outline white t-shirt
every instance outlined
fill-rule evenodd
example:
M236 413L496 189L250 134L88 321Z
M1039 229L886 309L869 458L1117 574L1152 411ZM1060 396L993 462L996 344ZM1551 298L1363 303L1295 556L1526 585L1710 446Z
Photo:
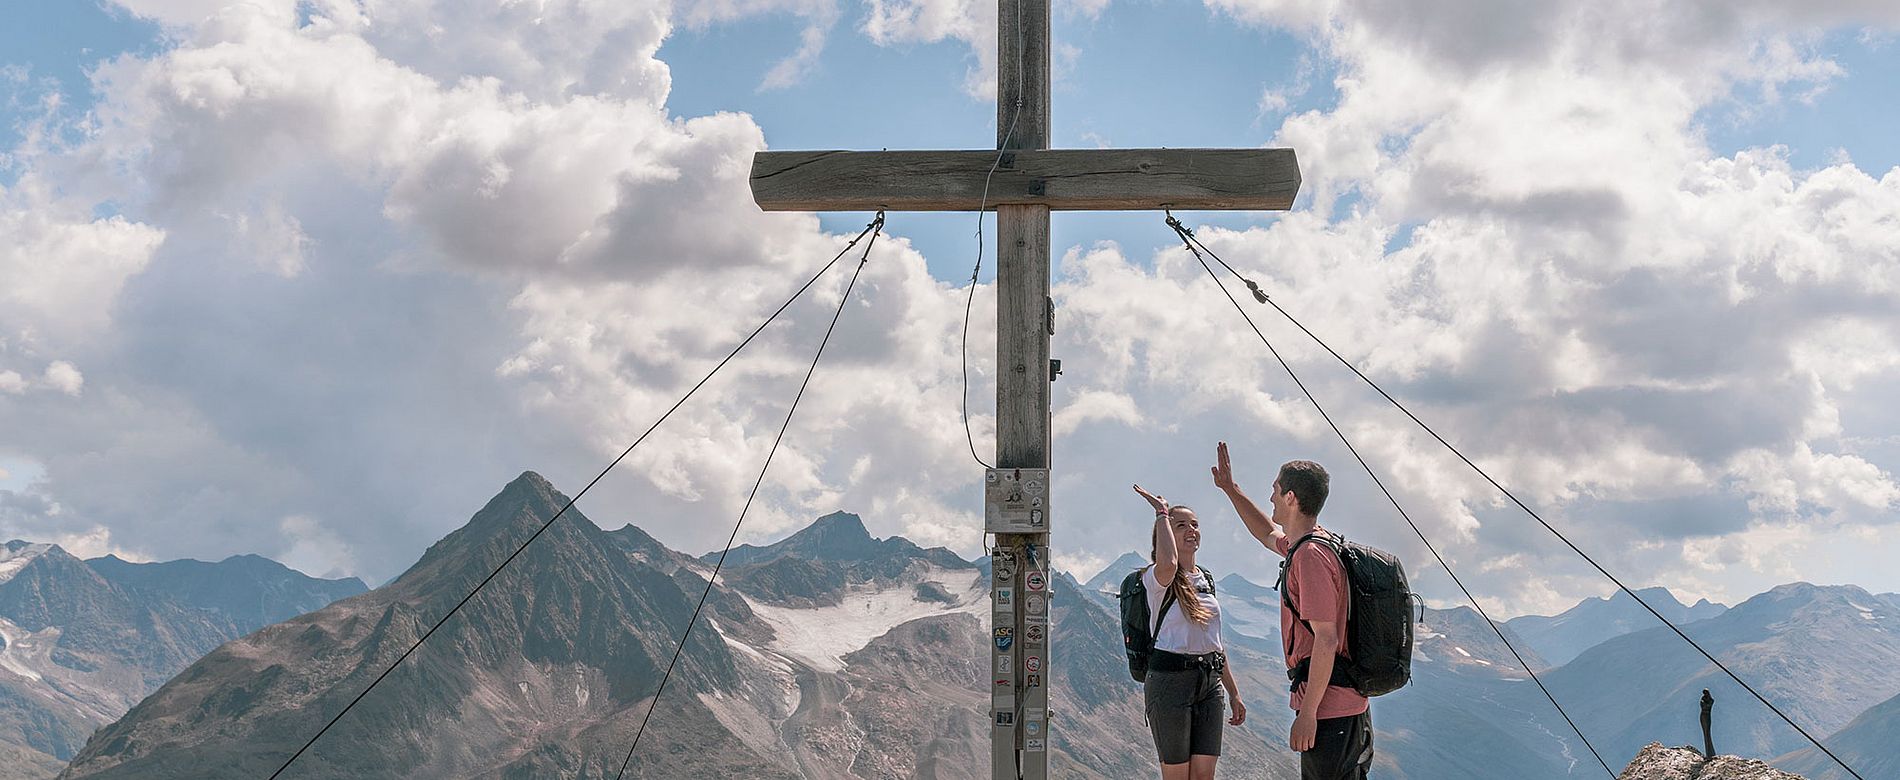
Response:
M1185 609L1178 602L1170 606L1156 634L1154 648L1177 653L1195 655L1224 650L1221 638L1221 610L1215 594L1211 592L1213 587L1212 580L1197 569L1188 573L1190 582L1199 584L1196 595L1212 615L1206 625L1199 624L1187 617ZM1151 617L1159 613L1166 591L1165 585L1157 581L1154 567L1150 566L1143 570L1143 579Z

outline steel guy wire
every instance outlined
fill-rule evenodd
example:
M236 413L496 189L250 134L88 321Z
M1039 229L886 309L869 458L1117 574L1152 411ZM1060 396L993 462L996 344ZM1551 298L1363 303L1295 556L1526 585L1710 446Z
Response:
M656 420L630 445L603 469L512 553L432 626L275 771L269 777L275 780L416 650L498 575L629 454L644 441L663 423L820 279L863 238L882 225L882 211L878 217L854 238L829 262L817 272L723 358L684 395Z
M1167 221L1222 293L1240 314L1374 482L1447 573L1455 584L1526 672L1613 780L1617 776L1526 661L1505 636L1498 624L1491 620L1479 601L1440 554L1349 439L1247 313L1207 263L1192 238L1192 233L1169 213ZM1249 281L1248 285L1257 298L1265 296L1258 287Z
M884 212L880 211L871 225L875 230L866 244L859 263L850 280L785 417L725 546L722 550L692 615L657 687L616 778L622 777L631 761L650 718L700 615L746 516L760 490L765 477L806 390L847 303L884 223Z
M1385 399L1556 537L1699 653L1857 780L1864 780L1859 773L1770 701L1644 600L1618 578L1543 518L1533 509L1384 389L1326 343L1265 293L1253 282L1240 274L1170 216L1170 224L1190 247L1205 251L1231 273L1245 282L1260 302L1270 306Z

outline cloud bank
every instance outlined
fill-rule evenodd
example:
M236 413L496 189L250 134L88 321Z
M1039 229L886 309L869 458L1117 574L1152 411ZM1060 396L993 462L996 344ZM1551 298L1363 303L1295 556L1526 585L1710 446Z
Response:
M974 2L493 3L465 2L123 2L128 11L164 24L171 45L96 68L94 107L9 153L16 177L0 194L0 454L36 465L34 484L0 493L0 533L39 539L84 538L144 557L274 554L316 572L388 578L516 471L531 467L575 491L845 242L809 215L758 213L744 184L751 153L769 146L772 128L746 113L674 116L661 46L676 29L771 17L799 28L799 49L763 77L765 88L807 78L837 26L885 47L957 42L970 50L969 93L987 95L995 58L990 6ZM1900 25L1884 3L1453 3L1426 13L1401 2L1210 0L1205 21L1295 32L1338 97L1263 129L1259 143L1298 149L1307 186L1296 211L1253 230L1202 229L1201 238L1618 572L1699 595L1734 599L1788 578L1877 578L1818 538L1900 551L1897 419L1881 410L1900 384L1900 171L1795 167L1786 148L1711 149L1707 125L1806 100L1848 75L1829 54L1830 35ZM1123 486L1135 480L1203 494L1214 440L1233 441L1249 484L1263 489L1279 459L1316 456L1336 474L1328 523L1421 562L1428 558L1191 258L1175 249L1144 257L1107 243L1058 249L1057 498L1065 560L1100 565L1146 537ZM934 280L895 216L862 277L742 539L767 539L838 507L864 514L875 530L976 554L980 508L958 408L963 284ZM699 551L723 542L846 280L834 272L582 503L604 525L636 522L676 546ZM1591 573L1283 322L1252 312L1425 528L1505 611L1550 608L1604 590ZM991 452L993 289L976 289L970 394L979 453ZM1211 564L1269 578L1230 515L1209 536ZM1069 4L1067 19L1115 12L1100 2ZM1227 510L1197 498L1211 526Z

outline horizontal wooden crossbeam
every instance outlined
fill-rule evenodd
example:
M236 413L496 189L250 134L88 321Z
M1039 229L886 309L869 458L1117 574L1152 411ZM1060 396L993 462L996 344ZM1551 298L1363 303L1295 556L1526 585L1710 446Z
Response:
M1067 149L1013 151L1004 155L1000 164L995 150L939 151L795 151L755 153L750 180L755 200L764 211L971 211L1003 205L1043 205L1055 210L1289 210L1301 181L1293 149ZM985 198L985 179L996 165Z

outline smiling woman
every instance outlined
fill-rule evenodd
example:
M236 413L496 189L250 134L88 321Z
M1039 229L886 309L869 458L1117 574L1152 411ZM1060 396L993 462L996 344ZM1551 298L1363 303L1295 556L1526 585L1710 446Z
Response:
M1135 485L1134 490L1156 511L1151 540L1151 565L1129 576L1122 588L1123 635L1130 654L1131 670L1143 684L1144 709L1164 780L1212 780L1222 748L1224 701L1231 702L1233 715L1224 724L1242 725L1246 714L1224 651L1220 607L1212 574L1195 563L1202 539L1197 513L1185 505L1171 506L1166 500Z

